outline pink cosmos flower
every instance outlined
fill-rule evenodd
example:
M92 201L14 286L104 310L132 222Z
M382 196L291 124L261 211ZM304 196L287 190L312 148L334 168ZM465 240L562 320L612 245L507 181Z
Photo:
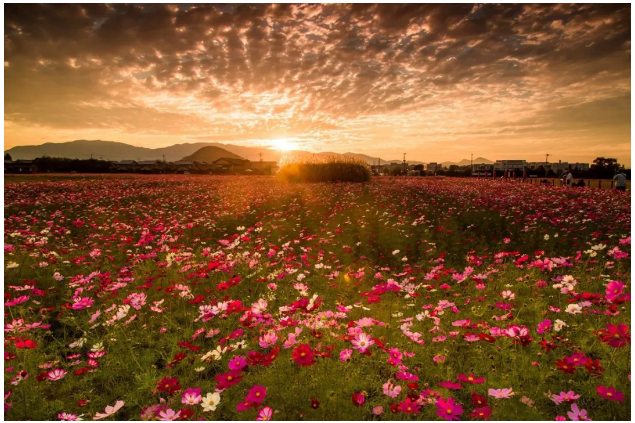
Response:
M188 405L196 405L200 403L202 399L201 394L201 388L190 388L182 392L182 396L181 403Z
M398 385L394 385L389 381L383 384L383 390L384 394L392 398L393 398L397 397L400 393L402 389L402 387Z
M256 421L270 421L273 415L273 409L270 407L266 406L259 410L258 415L256 419Z
M570 391L566 392L563 391L559 393L561 394L552 394L551 398L553 402L559 405L563 402L572 402L580 397L580 395L576 395L574 391Z
M51 381L57 381L62 379L68 373L63 369L59 368L50 371L47 373L46 378Z
M104 413L96 413L94 417L93 416L93 420L97 420L108 417L116 413L125 403L124 401L117 401L114 406L106 406L105 411Z
M180 417L181 411L176 412L169 408L168 409L159 413L159 420L162 421L174 421L178 419Z
M446 400L441 397L436 403L437 411L437 415L442 418L449 421L456 420L460 420L458 416L462 414L463 410L461 405L455 402L454 398L451 397Z
M381 406L375 406L373 409L373 414L377 416L383 414L383 407Z
M277 336L274 331L270 331L262 335L259 339L259 345L263 348L268 348L274 345L277 341Z
M494 397L498 399L505 399L509 398L514 395L513 388L505 388L501 389L489 389L488 392L489 395Z
M571 407L571 411L567 412L567 414L572 421L590 421L592 420L588 418L587 412L588 411L584 409L582 410L579 409L578 405L574 403Z
M350 349L345 349L340 352L340 361L344 362L350 360L352 356L352 352L354 352Z
M351 341L351 342L356 350L357 349L360 353L365 353L369 347L373 345L375 343L374 342L371 338L371 337L363 333L361 333L356 335L354 340Z

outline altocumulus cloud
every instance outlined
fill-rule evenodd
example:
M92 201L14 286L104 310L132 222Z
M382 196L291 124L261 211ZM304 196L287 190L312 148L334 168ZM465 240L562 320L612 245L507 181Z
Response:
M284 134L310 146L381 151L388 139L413 150L442 148L451 155L483 143L502 150L515 139L534 151L558 141L564 154L573 155L577 148L594 155L593 142L609 146L627 142L630 150L630 63L630 5L192 5L13 5L5 5L5 127L13 131L41 128L66 134L81 130L128 136L166 135L188 140L260 140Z

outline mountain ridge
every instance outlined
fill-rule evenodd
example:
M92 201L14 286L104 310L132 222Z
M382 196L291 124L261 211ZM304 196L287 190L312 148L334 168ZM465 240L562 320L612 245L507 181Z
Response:
M302 150L295 150L286 152L265 147L253 146L244 146L214 142L180 143L166 147L152 148L135 146L121 142L104 140L87 140L81 139L59 143L46 143L38 145L22 146L16 146L4 151L10 154L13 159L32 159L44 156L77 159L85 159L94 158L113 161L124 160L164 160L172 162L183 160L187 160L198 151L207 147L215 147L226 151L239 157L254 161L260 160L269 161L277 161L286 156L301 158L341 156L361 159L372 165L380 164L401 163L398 159L388 160L359 153L347 152L342 154L331 152L322 152L314 153ZM457 162L442 162L443 166L457 165L469 165L470 161L466 159ZM474 164L483 163L494 163L487 159L480 157L474 160ZM423 161L408 160L410 165L423 164Z

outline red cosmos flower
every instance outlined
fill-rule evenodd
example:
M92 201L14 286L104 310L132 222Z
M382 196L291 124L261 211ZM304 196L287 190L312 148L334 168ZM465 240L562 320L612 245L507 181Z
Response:
M482 419L488 419L492 412L491 408L489 407L482 407L480 408L476 408L470 415L470 417Z
M472 392L472 396L471 401L472 399L472 404L477 407L484 407L488 405L488 401L486 397L478 394L474 392Z
M625 346L631 343L631 336L629 332L629 327L625 324L621 323L617 325L607 324L607 330L599 330L598 334L600 337L601 341L615 348L620 348Z
M616 391L615 387L611 386L607 388L606 386L596 386L596 390L599 396L608 400L613 401L624 402L624 393L620 391Z
M458 375L457 378L460 381L465 382L473 384L481 384L485 382L485 378L481 377L475 377L473 373L470 373L469 377L463 374Z
M298 347L295 347L292 354L292 357L297 364L303 367L312 365L316 363L314 359L314 354L309 344L303 344Z
M479 338L484 341L491 343L493 343L497 340L495 338L488 334L482 333L483 332L479 333Z
M15 343L15 346L19 349L33 349L37 347L37 343L29 339L25 339L19 341Z
M400 403L398 409L404 413L405 414L415 414L420 412L420 409L421 405L416 402L413 402L410 398L406 398L406 400Z
M390 407L391 412L396 413L399 411L398 408L397 404L393 403L392 404L391 402Z
M215 376L215 380L218 382L217 389L226 389L237 384L242 380L241 371L239 370L231 370L230 372L221 374Z
M365 395L362 393L355 393L353 394L352 395L352 401L354 405L358 407L363 405L365 402Z
M190 419L194 414L194 410L190 409L192 408L185 408L181 409L180 412L178 420L181 421L185 421Z
M566 374L571 374L575 373L576 369L576 366L572 363L565 357L555 362L556 366L562 371Z
M180 390L181 388L177 379L175 378L169 378L165 377L158 382L157 383L157 389L162 392L168 392L168 394L172 394Z
M312 398L314 399L311 399L311 408L316 409L318 409L320 405L320 403L316 398Z
M559 348L552 342L548 341L543 338L539 343L541 345L541 349L546 351L547 353L552 350L554 350L557 348Z
M601 365L601 361L599 360L593 360L589 359L585 364L585 368L589 374L590 374L596 377L600 377L604 371L605 370Z

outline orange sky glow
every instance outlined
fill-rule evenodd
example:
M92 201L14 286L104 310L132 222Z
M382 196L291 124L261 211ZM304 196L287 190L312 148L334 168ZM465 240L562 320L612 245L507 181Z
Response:
M598 156L614 157L630 167L631 144L630 101L631 96L630 5L361 5L62 5L13 5L5 5L5 150L14 146L87 139L113 140L151 148L187 142L221 142L242 145L267 145L286 150L294 148L312 151L354 152L398 160L405 151L409 159L429 162L475 158L543 160L548 152L552 161L589 162Z

